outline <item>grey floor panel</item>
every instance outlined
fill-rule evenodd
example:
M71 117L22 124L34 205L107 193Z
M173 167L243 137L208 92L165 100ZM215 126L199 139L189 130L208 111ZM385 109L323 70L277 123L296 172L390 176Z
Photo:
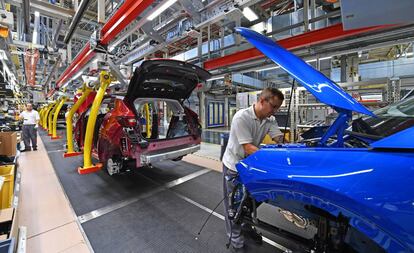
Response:
M113 176L109 176L105 171L100 171L95 173L84 175L79 175L76 168L83 164L83 156L63 158L63 151L60 152L52 152L48 153L50 159L74 209L76 214L80 215L111 204L115 202L124 200L144 193L153 189L158 185L146 178L149 177L158 183L163 183L171 181L194 172L201 169L201 167L191 166L187 163L180 161L178 162L168 161L156 164L153 168L146 168L138 169L126 174ZM52 140L43 134L42 138L48 151L59 150L64 145L62 140Z
M224 221L213 215L200 237L196 240L196 235L208 213L196 206L178 197L175 192L180 194L210 209L214 208L222 198L222 177L220 172L212 171L182 184L155 194L82 224L88 238L95 252L213 252L231 252L225 248L226 241L224 227ZM65 191L77 215L81 215L126 199L144 194L165 183L203 169L203 167L198 166L181 161L177 162L170 161L154 164L153 168L143 168L127 174L112 177L103 171L86 175L79 175L76 168L83 164L83 157L62 158L64 139L52 141L45 133L39 131L48 152L49 157L53 165ZM279 252L276 248L267 244L259 247L249 242L249 248L245 252ZM223 215L223 207L219 206L216 212Z
M182 253L205 252L231 252L224 247L227 242L225 238L224 221L213 216L200 236L196 239L197 233L208 213L194 206L179 198L173 193L169 191L164 191L148 198L91 221L84 223L83 226L96 252L141 252L145 253L156 252L178 252ZM273 247L264 243L262 246L250 245L249 252L279 252Z
M223 197L222 174L215 171L210 172L176 187L172 188L172 190L189 198L211 209L212 209L221 201ZM224 207L222 204L217 208L216 212L222 215L224 214Z

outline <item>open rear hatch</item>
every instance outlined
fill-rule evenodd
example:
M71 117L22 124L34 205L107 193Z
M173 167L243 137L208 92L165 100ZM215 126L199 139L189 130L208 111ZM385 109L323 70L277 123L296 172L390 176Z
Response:
M173 99L181 101L187 99L198 84L205 81L211 77L211 74L207 71L195 65L175 60L160 59L156 60L149 60L145 61L136 69L132 78L129 84L128 90L125 99L131 102L140 97L143 98L164 98Z

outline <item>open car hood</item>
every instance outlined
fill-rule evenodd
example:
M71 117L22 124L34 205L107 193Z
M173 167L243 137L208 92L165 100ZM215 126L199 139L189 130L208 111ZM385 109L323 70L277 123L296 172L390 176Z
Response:
M376 116L370 111L358 102L331 80L298 57L280 46L269 38L249 29L239 27L235 29L238 32L259 50L292 76L310 92L321 102L331 106L335 109L339 109L357 112L372 116Z
M146 60L140 66L136 68L132 78L129 84L128 90L125 98L130 101L140 97L161 98L166 98L180 100L188 98L196 86L200 83L205 81L211 77L211 74L207 71L195 65L179 61L166 59Z

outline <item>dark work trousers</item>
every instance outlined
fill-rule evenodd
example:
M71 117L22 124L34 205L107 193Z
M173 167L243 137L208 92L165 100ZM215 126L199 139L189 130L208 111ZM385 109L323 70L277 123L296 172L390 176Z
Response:
M37 147L37 129L36 129L34 124L32 125L23 125L22 131L25 148L26 150L30 150L30 146L34 149L38 148ZM30 145L30 142L31 142L32 145Z
M237 174L238 173L229 169L224 165L223 166L223 189L224 197L225 217L227 237L229 238L231 234L231 245L235 248L240 248L244 246L244 237L241 231L241 225L239 224L235 224L231 219L230 221L228 217L229 203L229 197L231 193L235 186L233 182L233 180L227 180L234 178Z

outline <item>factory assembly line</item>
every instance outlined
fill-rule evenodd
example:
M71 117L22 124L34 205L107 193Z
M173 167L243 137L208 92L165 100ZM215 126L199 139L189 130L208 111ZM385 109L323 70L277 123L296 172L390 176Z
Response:
M324 0L160 0L49 0L3 0L0 4L0 196L0 247L10 252L189 252L227 252L390 253L414 252L414 97L414 19L411 14L414 4L408 0L391 3L386 1Z

